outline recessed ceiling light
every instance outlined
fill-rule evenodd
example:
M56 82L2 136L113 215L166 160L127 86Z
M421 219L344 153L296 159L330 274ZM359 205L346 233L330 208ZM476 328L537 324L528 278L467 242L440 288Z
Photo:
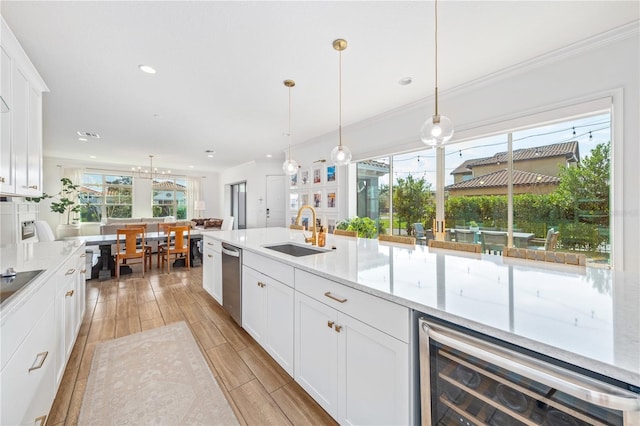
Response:
M88 157L92 159L98 158L94 155L92 155L90 156Z
M213 158L215 153L215 151L210 149L206 149L208 150L205 150L205 154L206 153L208 158Z
M87 141L87 139L82 137L78 138L79 141Z
M398 82L399 85L404 85L402 86L408 85L412 83L412 77L402 77Z
M195 167L192 165L187 166L191 169L192 169Z
M141 64L141 65L138 66L140 70L146 73L151 74L155 74L156 72L156 70L150 66Z
M268 158L272 158L272 155L271 154L267 154L266 157Z

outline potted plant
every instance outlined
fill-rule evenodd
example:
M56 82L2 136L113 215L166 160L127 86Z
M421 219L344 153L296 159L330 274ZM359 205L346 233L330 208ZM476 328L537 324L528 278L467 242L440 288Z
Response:
M472 220L469 223L469 230L470 230L477 233L479 231L479 227L476 221Z
M61 191L54 195L50 195L45 193L40 197L27 197L26 200L35 202L39 202L45 199L51 199L50 208L52 212L64 215L66 223L59 224L57 230L58 238L62 238L70 236L78 236L80 233L80 225L77 221L76 214L81 210L81 205L75 202L76 195L79 185L74 184L69 178L64 177L60 179L62 186Z

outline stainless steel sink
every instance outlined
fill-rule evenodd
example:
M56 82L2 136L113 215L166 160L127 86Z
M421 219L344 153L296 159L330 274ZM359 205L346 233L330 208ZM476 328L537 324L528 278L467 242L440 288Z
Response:
M282 243L262 247L276 251L293 256L298 257L329 252L329 249L325 249L289 243Z

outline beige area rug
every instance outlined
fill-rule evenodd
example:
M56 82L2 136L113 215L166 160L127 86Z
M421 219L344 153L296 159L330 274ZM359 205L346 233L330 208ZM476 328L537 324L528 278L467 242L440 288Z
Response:
M83 425L237 425L238 421L213 376L190 330L184 321L101 343L96 346L78 424Z

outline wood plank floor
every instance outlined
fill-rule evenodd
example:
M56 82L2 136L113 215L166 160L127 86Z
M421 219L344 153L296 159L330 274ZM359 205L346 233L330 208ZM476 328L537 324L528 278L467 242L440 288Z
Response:
M202 267L175 269L169 275L155 268L143 278L140 272L141 266L135 265L133 274L101 282L91 280L87 282L87 301L86 312L78 337L47 421L48 425L75 425L77 422L95 348L99 342L128 335L179 321L187 322L205 357L213 374L242 425L330 425L336 423L242 328L238 326L216 301L202 288Z

